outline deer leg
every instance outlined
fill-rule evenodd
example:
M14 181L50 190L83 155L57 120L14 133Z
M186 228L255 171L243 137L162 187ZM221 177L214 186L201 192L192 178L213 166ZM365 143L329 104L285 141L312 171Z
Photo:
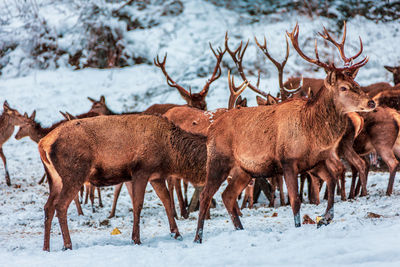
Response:
M178 198L180 209L181 216L185 219L187 219L189 216L188 211L187 211L182 192L181 183L181 179L175 179L175 185L174 185L176 193Z
M399 164L399 163L394 155L393 150L385 149L387 150L377 151L380 155L387 166L388 166L390 175L387 189L386 194L388 196L392 195L394 181L396 173L397 168Z
M65 250L72 249L72 245L69 231L68 227L67 216L67 211L70 204L72 200L76 197L78 193L80 188L80 184L76 184L74 185L64 186L61 190L60 194L56 200L55 208L57 213L57 215L61 230L64 243L63 250Z
M291 205L294 217L295 227L300 227L301 225L300 212L300 206L301 204L298 192L298 181L297 174L298 176L297 168L295 164L295 162L287 163L286 162L282 164L283 166L283 171L285 182L286 183L290 201L290 205Z
M260 181L263 179L261 178L257 178L255 181L254 187L253 190L253 201L254 203L258 203L259 196L261 195L261 186ZM239 194L238 199L240 199L241 195L242 194Z
M234 226L235 230L242 230L243 228L238 215L235 208L235 204L238 196L249 184L252 180L251 176L245 172L239 167L237 167L232 170L230 174L232 177L232 181L228 185L222 194L222 199L225 206L230 216ZM247 197L250 197L250 191Z
M250 189L247 187L249 186L247 186L244 191L245 191L245 192L242 202L241 209L243 209L247 207L247 203L249 202L250 195L249 197L250 191L249 193ZM233 184L233 179L232 182Z
M344 156L345 158L349 163L352 169L352 176L353 174L349 198L354 198L358 193L359 189L354 190L355 181L357 176L357 171L359 174L359 182L357 183L361 183L362 187L362 191L361 195L363 196L367 195L367 167L365 162L352 148L350 149L346 149L345 152ZM343 173L343 180L345 179Z
M310 173L309 172L310 180L309 185L310 183L309 200L310 204L312 204L319 205L320 201L319 197L320 189L320 179L316 176Z
M133 219L134 223L133 224L132 239L135 245L136 244L141 244L140 239L140 215L143 205L144 198L146 185L147 185L149 175L141 174L139 175L135 175L132 180L131 182L133 191Z
M188 202L188 198L187 194L188 190L188 182L187 182L183 180L181 181L183 181L184 193L184 203L185 207L188 207L189 203Z
M95 212L94 203L94 196L95 186L90 184L89 191L91 193L89 193L91 204L93 214Z
M357 170L353 165L351 165L352 175L352 179L350 188L349 197L347 198L352 199L356 198L355 197L355 186L357 178L358 171Z
M116 207L117 203L122 187L124 183L120 183L114 187L114 195L112 207L110 214L108 217L109 218L113 218L115 215Z
M7 166L6 158L3 152L3 150L1 146L0 147L0 155L3 161L5 170L5 176L6 184L9 186L11 186L11 184L9 172Z
M39 181L38 184L41 185L44 181L47 176L45 172Z
M326 182L327 189L328 193L328 202L325 214L324 214L322 219L319 221L317 226L318 228L323 225L327 225L330 223L334 216L333 204L334 204L335 189L336 181L332 175L331 177L331 175L324 164L320 164L315 168L317 171L316 176L317 176Z
M97 189L99 201L99 207L101 207L102 209L103 205L101 196L101 192L100 189L101 191L100 187L96 187Z
M277 179L278 183L279 190L280 194L280 205L283 206L286 204L285 201L285 197L283 189L283 177L280 175L278 175L273 178L273 179Z
M269 207L273 207L274 205L275 198L275 194L274 190L271 185L266 178L257 178L255 184L257 184L257 180L261 190L265 195L269 202Z
M49 185L50 193L47 201L44 207L44 219L44 241L43 250L46 251L50 251L50 238L52 222L55 212L55 200L58 196L60 193L61 189L60 187L55 185L49 180Z
M79 194L76 194L75 198L74 199L74 203L75 203L78 214L79 215L84 215L84 213L83 213L79 199Z
M306 178L306 174L302 173L301 175L300 173L300 194L299 192L300 197L300 201L303 202L304 186Z
M165 184L165 179L158 179L154 180L150 180L152 181L150 182L156 193L162 202L166 211L170 227L170 232L172 236L174 236L175 239L182 240L182 237L179 232L174 216L171 203L170 202L170 193L169 193Z
M197 209L197 205L198 205L201 192L203 188L204 187L198 187L196 186L189 205L189 213L193 212Z
M174 182L175 178L169 177L167 178L168 190L170 197L171 208L172 208L174 216L177 220L178 217L176 211L174 197Z
M84 204L86 205L88 202L89 195L90 189L90 184L85 184L85 190L86 192L85 196L85 200Z
M198 218L198 223L196 232L194 242L201 243L203 234L204 222L206 214L210 207L211 201L213 196L217 191L223 182L228 176L229 170L228 164L228 160L219 158L215 159L210 157L207 164L207 173L206 184L201 193L200 198L200 208Z

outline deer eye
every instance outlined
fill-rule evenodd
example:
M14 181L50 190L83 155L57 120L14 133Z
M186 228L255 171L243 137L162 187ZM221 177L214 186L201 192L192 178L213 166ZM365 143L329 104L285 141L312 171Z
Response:
M348 89L345 87L340 87L340 91L346 91Z

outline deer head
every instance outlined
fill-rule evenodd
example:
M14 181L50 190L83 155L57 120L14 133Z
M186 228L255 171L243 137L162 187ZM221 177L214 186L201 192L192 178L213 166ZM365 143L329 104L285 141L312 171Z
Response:
M217 60L213 73L210 79L206 83L202 90L198 93L192 93L190 87L188 91L183 87L176 83L168 74L165 68L166 59L168 54L165 54L163 61L160 62L158 55L154 60L154 64L161 69L163 73L167 80L167 84L171 87L176 88L187 103L191 107L197 108L203 110L207 110L207 105L205 99L207 95L211 83L218 79L221 75L221 69L220 64L222 60L224 54L226 50L218 49L216 53L210 42L210 48Z
M89 112L88 113L92 112L101 115L111 115L112 113L112 112L107 106L105 102L105 98L102 94L99 101L98 99L98 101L92 98L88 97L88 100L92 102L92 106Z
M3 105L3 112L2 116L6 116L11 124L16 125L20 125L24 120L23 116L15 109L12 109L9 105L7 101L5 101Z
M35 118L36 114L36 110L34 110L29 118L26 112L24 115L24 119L23 122L18 126L20 126L19 130L15 136L15 139L19 140L23 138L24 137L32 135L32 132L36 125Z
M324 68L327 74L324 84L339 111L345 113L352 112L371 111L376 107L376 103L367 96L361 89L359 84L354 80L357 74L358 70L368 62L368 56L356 63L353 62L357 57L361 55L363 49L361 37L360 40L360 49L357 54L349 58L344 54L344 47L346 36L346 23L344 23L344 29L341 43L337 43L331 36L325 27L324 32L318 34L338 48L340 56L344 63L344 66L340 68L335 66L334 63L327 64L321 61L318 54L317 44L317 40L315 40L315 59L313 59L304 54L300 48L298 43L299 27L297 23L292 33L287 32L288 37L290 38L294 48L302 58L309 62Z
M388 66L384 66L385 69L392 73L393 73L394 85L400 84L400 66L392 67Z

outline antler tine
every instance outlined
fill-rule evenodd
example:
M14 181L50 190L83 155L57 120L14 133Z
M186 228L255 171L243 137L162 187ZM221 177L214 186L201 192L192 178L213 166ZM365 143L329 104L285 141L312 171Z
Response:
M298 43L299 26L297 22L296 25L291 33L287 31L286 30L287 35L290 39L294 48L301 57L307 61L311 63L315 64L328 70L332 68L327 64L323 62L320 61L319 58L318 54L317 45L315 44L316 59L312 59L304 54L301 50Z
M243 44L242 40L241 42L237 49L233 51L229 49L228 42L228 34L226 31L225 40L225 47L226 51L230 54L232 59L236 65L238 69L240 75L243 81L248 81L245 74L244 73L242 63L244 55L249 43L249 41L248 40L242 51ZM257 87L253 86L249 81L248 83L248 87L252 90L259 94L264 96L265 98L268 94L264 92L259 89L258 88L258 84Z
M352 64L353 60L360 56L363 50L363 46L362 42L361 37L359 37L360 43L360 50L353 56L349 58L346 57L344 51L344 43L345 45L347 31L346 22L344 21L343 31L343 35L342 40L340 44L334 40L325 27L323 27L324 33L325 34L319 33L321 37L335 45L338 49L341 57L345 64L345 66Z
M221 75L221 68L220 64L224 55L226 51L226 47L223 51L220 47L218 48L217 49L217 54L213 48L211 43L209 43L210 48L212 51L217 60L216 65L214 69L213 73L210 79L208 80L207 81L201 92L198 94L203 95L204 95L208 93L209 87L211 84L213 82L218 79Z
M269 53L268 49L267 48L267 43L265 35L264 38L264 44L262 45L261 46L256 37L254 37L255 41L257 45L261 50L276 67L278 71L278 77L280 90L283 90L283 70L288 59L289 55L289 43L286 35L286 53L285 58L282 62L282 63L277 62Z
M162 71L167 80L167 84L171 87L173 87L177 89L182 96L191 96L191 93L190 93L185 89L181 86L176 83L168 74L165 68L167 54L166 52L164 58L162 62L160 62L158 54L157 57L153 60L155 65L155 66L159 67Z
M235 87L234 81L234 77L233 74L231 79L230 70L228 70L228 82L230 93L229 101L228 105L228 109L230 109L234 108L235 104L237 99L240 95L247 87L249 83L246 81L243 82L239 87Z

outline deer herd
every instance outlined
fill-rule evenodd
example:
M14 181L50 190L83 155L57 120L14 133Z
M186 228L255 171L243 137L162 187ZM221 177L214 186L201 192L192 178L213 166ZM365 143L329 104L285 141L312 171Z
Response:
M280 94L276 97L259 90L260 76L254 85L247 79L242 63L249 42L234 49L229 48L229 37L226 33L224 49L211 50L217 60L213 72L199 93L193 93L175 82L166 71L166 54L162 61L157 55L153 62L163 73L169 86L176 88L187 104L155 104L141 112L117 114L107 107L104 96L99 101L89 98L93 105L89 112L75 116L64 112L65 119L45 129L36 121L35 112L30 116L21 114L4 102L4 110L0 118L0 154L4 163L6 184L12 185L1 145L12 135L15 126L19 126L16 140L28 136L37 144L51 193L44 207L44 251L50 251L50 235L53 216L57 213L65 249L72 249L67 219L67 209L74 199L79 214L83 214L80 204L79 194L85 186L93 206L94 192L97 187L101 206L100 187L115 185L113 205L110 218L114 216L118 197L124 183L127 187L133 206L133 224L132 239L135 244L140 244L140 216L147 184L150 183L164 206L168 219L171 233L175 239L182 239L175 220L174 190L177 195L181 216L186 219L198 204L199 212L195 242L202 243L204 222L208 216L213 197L225 180L227 185L222 194L222 199L235 229L243 229L238 199L244 191L242 208L253 205L261 191L265 193L270 205L274 206L275 190L279 190L281 206L286 204L283 186L285 182L296 228L301 226L300 206L303 198L304 185L307 180L309 203L318 204L322 182L326 183L327 208L317 227L329 224L334 216L334 199L336 187L342 200L346 200L344 159L351 168L353 174L348 198L367 195L368 155L373 152L380 156L389 169L389 180L386 194L391 196L400 152L400 105L400 67L384 67L393 74L395 86L382 82L363 87L355 81L358 70L368 62L368 57L357 60L364 50L361 38L359 51L351 57L345 55L346 23L341 42L336 42L325 28L319 36L336 47L342 63L341 67L320 60L316 40L314 58L305 54L298 43L299 27L297 23L292 32L287 32L285 60L279 64L268 52L266 38L262 44L255 38L256 45L278 69ZM225 54L229 54L236 66L243 83L236 87L233 75L228 70L228 85L230 92L228 107L207 111L206 97L212 83L222 75L221 62ZM289 38L294 49L304 60L326 70L326 79L295 77L283 82L283 71L289 55ZM257 97L258 107L247 107L247 100L239 96L247 87L261 95ZM188 183L196 188L189 206L187 195ZM181 187L183 181L184 195Z

